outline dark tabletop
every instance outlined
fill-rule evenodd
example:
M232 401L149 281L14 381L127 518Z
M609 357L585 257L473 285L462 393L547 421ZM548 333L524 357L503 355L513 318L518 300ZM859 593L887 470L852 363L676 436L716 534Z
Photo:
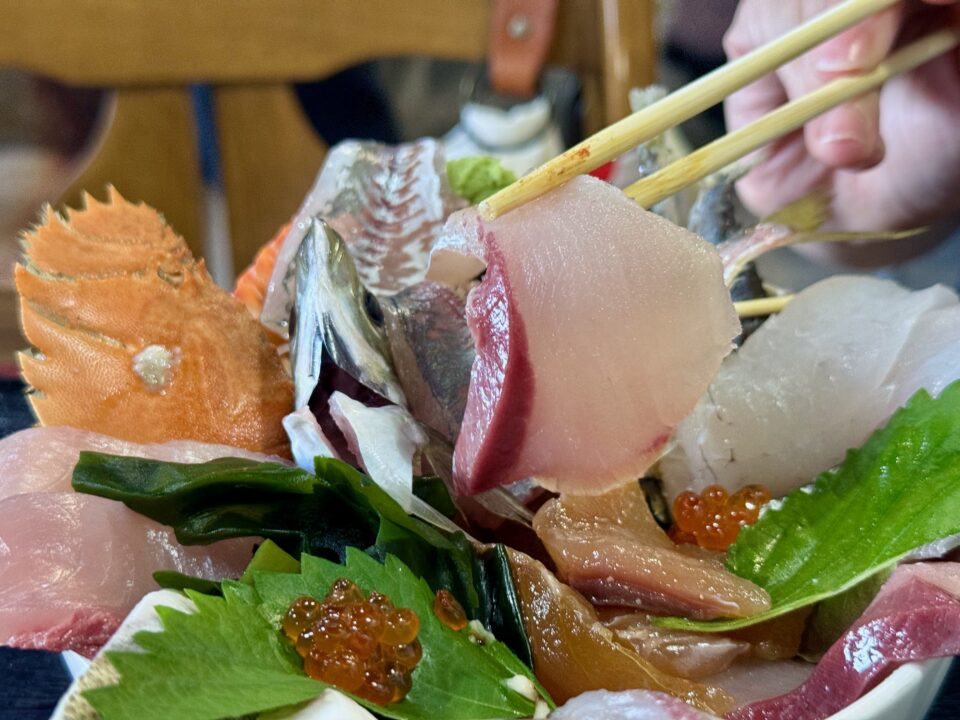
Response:
M67 688L69 679L58 654L0 648L0 720L48 720L60 696ZM16 381L0 379L0 437L32 424L32 419L23 398L21 385ZM940 697L927 720L960 720L960 662L954 662Z

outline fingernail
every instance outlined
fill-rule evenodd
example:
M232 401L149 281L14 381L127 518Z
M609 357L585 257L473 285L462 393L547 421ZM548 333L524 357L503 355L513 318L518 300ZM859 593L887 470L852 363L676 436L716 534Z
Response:
M871 122L865 110L860 103L854 102L840 109L827 114L822 120L819 133L819 140L822 144L843 143L855 143L865 146L868 138L871 134Z
M871 63L873 54L870 41L868 37L862 35L853 41L846 40L842 37L834 38L822 46L816 64L817 71L828 74L856 72L871 69Z

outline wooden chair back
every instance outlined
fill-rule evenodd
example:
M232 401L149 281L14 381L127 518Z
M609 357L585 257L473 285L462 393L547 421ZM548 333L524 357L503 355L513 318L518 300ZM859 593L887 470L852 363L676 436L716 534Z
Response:
M68 84L116 89L113 117L100 150L64 201L76 204L81 188L98 194L110 182L129 198L154 204L198 252L202 223L202 186L190 86L199 83L212 86L235 269L241 270L261 244L293 214L320 166L325 150L296 103L289 83L322 78L353 64L378 57L417 55L478 61L484 56L490 8L486 0L14 0L0 4L0 26L9 28L0 47L0 65L28 69ZM568 67L579 75L584 86L586 130L592 131L627 114L627 89L652 82L655 58L652 27L653 0L560 0L550 64Z

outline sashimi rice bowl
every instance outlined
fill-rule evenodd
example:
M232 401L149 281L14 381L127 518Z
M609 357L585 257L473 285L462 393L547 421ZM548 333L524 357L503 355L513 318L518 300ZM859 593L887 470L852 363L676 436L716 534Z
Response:
M333 148L299 210L226 293L158 212L110 190L77 209L47 209L25 233L16 279L26 349L18 358L37 425L0 440L0 643L76 654L91 659L56 708L59 718L370 718L472 720L515 718L881 718L923 713L960 642L960 565L953 556L960 530L960 299L943 285L915 291L871 277L835 276L806 288L765 317L743 311L768 292L751 261L773 248L825 237L788 211L758 222L737 220L732 173L705 180L689 210L674 200L647 212L601 179L581 176L493 220L482 201L513 179L492 157L446 160L439 142L424 140L397 146L349 140Z

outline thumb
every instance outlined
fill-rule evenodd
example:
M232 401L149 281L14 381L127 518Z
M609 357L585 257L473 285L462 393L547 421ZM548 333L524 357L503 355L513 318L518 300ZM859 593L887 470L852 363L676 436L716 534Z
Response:
M791 98L807 94L838 78L860 74L873 69L888 55L897 37L903 9L897 5L875 15L832 38L781 70L781 80ZM860 168L872 166L882 160L884 150L880 132L879 109L879 93L873 92L844 104L809 122L803 131L808 153L826 166L837 168Z

